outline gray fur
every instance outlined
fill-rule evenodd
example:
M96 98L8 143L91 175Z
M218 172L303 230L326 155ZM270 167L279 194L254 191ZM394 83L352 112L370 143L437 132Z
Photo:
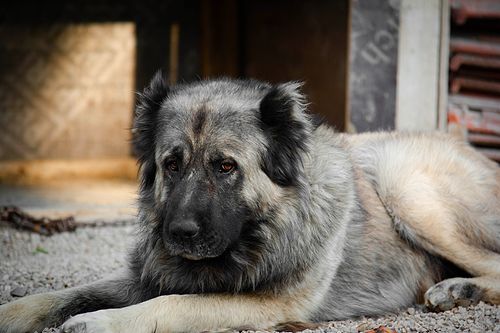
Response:
M500 210L498 206L500 179L498 167L480 157L468 147L444 136L379 133L353 136L336 133L326 125L315 126L306 111L306 104L298 83L289 83L276 86L255 81L217 80L167 87L161 76L157 76L143 94L136 112L133 142L141 163L138 238L127 273L116 281L104 282L57 294L53 309L41 315L31 329L83 312L104 308L121 307L153 299L160 295L193 294L273 295L278 298L291 295L307 303L297 320L322 321L393 312L421 301L426 290L445 277L448 261L473 275L488 275L496 269L484 270L480 264L498 256ZM457 257L445 238L434 237L434 232L422 227L418 214L426 211L451 212L434 225L438 234L442 228L454 231L449 235L460 245L474 246L481 255L478 259ZM171 234L171 222L182 223L183 219L197 225L204 233L181 239ZM479 179L451 181L433 186L433 178L444 181L447 175L464 171L481 173ZM462 187L467 190L485 187L479 193L483 206L459 191ZM235 161L237 167L227 174L219 170L220 160ZM13 324L0 317L0 328L15 331ZM437 193L439 200L417 204ZM411 181L423 178L424 188ZM497 283L498 279L488 279L478 283ZM0 313L8 314L8 305L0 308ZM496 298L489 296L485 299L496 303ZM168 169L173 158L177 163ZM482 295L480 288L473 294Z

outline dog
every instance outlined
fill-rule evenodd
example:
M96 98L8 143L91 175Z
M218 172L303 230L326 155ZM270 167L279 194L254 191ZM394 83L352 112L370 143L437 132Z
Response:
M337 133L307 113L307 105L299 83L272 84L249 80L218 79L168 86L158 73L140 96L132 130L134 148L140 165L138 239L125 271L113 277L84 286L26 297L0 307L0 332L29 332L61 324L64 332L193 332L231 330L300 329L319 322L395 312L421 301L436 312L481 301L500 304L500 168L466 144L444 134L372 133L353 135Z

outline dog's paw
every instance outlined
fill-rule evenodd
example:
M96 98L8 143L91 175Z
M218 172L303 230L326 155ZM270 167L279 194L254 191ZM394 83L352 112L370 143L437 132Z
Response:
M46 294L40 294L27 296L13 302L0 306L0 332L32 332L36 330L40 331L46 327L50 326L57 321L57 317L55 317L51 311L55 306L57 299L53 294L50 293Z
M69 319L61 326L62 332L67 333L112 333L125 332L121 328L119 317L115 312L120 311L115 309L110 309L106 310L101 310L77 315Z
M143 320L140 314L134 306L124 308L100 310L98 311L80 314L70 318L61 327L62 332L67 333L123 333L132 332L134 333L151 332L155 329L150 329L148 321Z
M452 278L440 282L430 288L425 294L425 303L428 308L435 311L445 311L457 306L467 306L478 303L481 298L482 290L481 288L466 278Z

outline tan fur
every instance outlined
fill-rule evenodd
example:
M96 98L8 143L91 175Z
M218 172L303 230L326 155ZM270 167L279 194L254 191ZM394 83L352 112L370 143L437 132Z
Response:
M38 327L46 325L51 325L52 323L46 322L46 317L52 306L57 303L59 297L57 292L55 293L50 293L27 296L15 302L7 304L2 306L0 313L1 314L0 323L1 332L31 332L33 327Z
M499 252L500 230L500 170L496 164L482 156L467 145L449 136L438 134L421 134L417 135L390 133L370 133L365 135L345 136L356 160L371 177L380 199L395 223L400 223L412 233L418 243L431 253L442 256L478 278L469 279L471 283L475 283L485 290L483 301L500 304L500 256Z
M74 328L82 323L86 323L87 330L91 332L196 332L227 329L237 327L244 327L256 330L262 330L273 327L277 322L290 322L299 319L306 320L304 309L308 303L307 293L298 292L287 296L259 295L181 295L161 296L145 302L122 309L108 310L78 315L67 321L64 325L65 329ZM168 319L164 315L168 313ZM150 327L144 327L145 323Z
M500 277L498 276L484 276L480 277L471 279L472 281L483 289L484 296L483 300L490 303L495 304L500 304L500 285L499 281Z

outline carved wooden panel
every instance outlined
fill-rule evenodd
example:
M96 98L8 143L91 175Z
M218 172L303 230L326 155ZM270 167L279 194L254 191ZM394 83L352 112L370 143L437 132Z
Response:
M27 159L118 157L130 155L128 128L131 124L134 96L135 32L134 23L87 23L83 24L21 25L0 25L0 160Z

